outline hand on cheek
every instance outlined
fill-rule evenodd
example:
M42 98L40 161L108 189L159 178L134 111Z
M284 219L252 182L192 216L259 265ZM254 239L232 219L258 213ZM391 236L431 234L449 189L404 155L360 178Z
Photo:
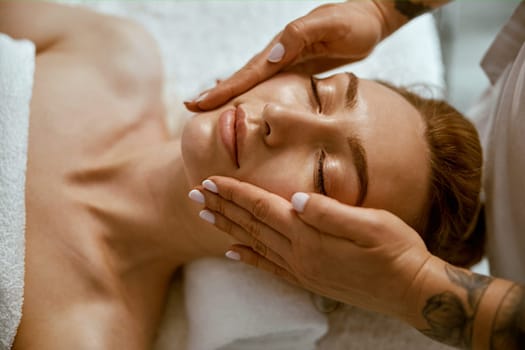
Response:
M316 194L297 193L291 198L291 202L257 187L234 179L222 177L212 177L204 182L198 189L202 195L207 211L215 218L208 221L238 240L240 244L232 246L227 256L275 274L319 294L341 301L384 313L404 316L417 289L414 281L422 279L418 274L431 256L418 234L400 219L387 211L347 206L331 198Z

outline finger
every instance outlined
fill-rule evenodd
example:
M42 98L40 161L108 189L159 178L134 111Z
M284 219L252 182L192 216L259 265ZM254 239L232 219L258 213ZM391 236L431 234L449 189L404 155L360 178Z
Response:
M291 245L290 240L284 236L256 218L246 210L229 201L222 198L218 195L206 190L201 190L204 196L206 208L212 211L215 215L215 225L222 230L229 234L242 243L249 245L262 255L266 257L266 251L270 249L286 259L290 259Z
M301 220L297 219L290 202L283 198L275 194L248 183L233 178L218 176L212 176L202 184L208 183L209 180L216 186L215 189L222 198L233 203L247 211L256 218L290 240L292 240L298 232L302 232L308 228Z
M289 269L289 265L285 259L278 253L260 241L255 240L240 226L218 213L215 213L215 226L239 240L243 245L248 246L254 251L265 258L284 268Z
M375 232L381 232L381 228L383 224L383 211L374 209L357 207L351 206L340 202L332 198L314 193L297 193L292 196L292 204L297 211L299 216L304 222L317 229L330 235L350 240L360 245L368 245Z
M231 250L239 254L241 261L247 264L255 267L269 272L277 276L286 280L291 283L296 285L300 285L300 283L296 277L289 270L278 265L267 259L259 254L248 247L240 245L233 245Z
M202 100L207 96L212 89L208 89L203 91L202 91L197 98L190 100L185 101L183 102L185 106L189 111L199 113L197 112L202 112L203 110L199 108L198 103Z
M286 65L286 61L274 63L267 60L269 54L277 42L273 40L262 52L254 56L246 65L236 72L230 77L219 84L206 95L204 99L197 101L190 106L195 107L201 110L208 110L216 108L233 98L245 92L254 86L274 75Z

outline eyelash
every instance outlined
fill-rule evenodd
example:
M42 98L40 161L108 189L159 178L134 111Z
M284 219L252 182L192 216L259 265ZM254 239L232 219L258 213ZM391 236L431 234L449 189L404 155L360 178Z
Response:
M317 191L323 195L327 195L326 190L324 184L324 162L326 155L325 151L321 151L318 159L317 166L317 172L316 183Z
M322 106L318 92L317 87L317 83L316 85L317 79L312 76L310 78L311 87L314 98L317 105L317 111L318 113L322 113Z

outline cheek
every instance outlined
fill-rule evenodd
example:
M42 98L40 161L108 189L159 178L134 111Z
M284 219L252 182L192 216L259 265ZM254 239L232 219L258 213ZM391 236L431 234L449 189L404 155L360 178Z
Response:
M218 174L222 171L220 159L217 155L216 141L214 135L215 131L214 124L214 115L202 115L192 118L185 126L181 138L181 151L186 175L191 186L195 186L208 176L214 174Z
M312 168L296 157L286 157L273 157L267 161L261 163L254 167L250 167L250 171L240 174L239 179L253 184L289 200L294 193L300 191L312 191L312 181L313 172Z

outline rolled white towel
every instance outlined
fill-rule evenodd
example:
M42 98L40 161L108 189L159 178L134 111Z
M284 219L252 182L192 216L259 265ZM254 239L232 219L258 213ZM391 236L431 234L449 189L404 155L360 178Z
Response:
M213 349L230 350L264 350L269 349L292 350L314 350L317 342L327 331L328 325L325 315L316 310L309 293L277 279L273 276L245 265L216 258L209 258L196 261L186 266L184 279L187 317L189 323L188 350L209 350Z
M33 43L25 40L14 40L0 32L0 349L9 349L12 345L22 314L24 279L25 231L25 178L27 155L27 143L29 120L29 107L32 91L35 63L35 48Z

